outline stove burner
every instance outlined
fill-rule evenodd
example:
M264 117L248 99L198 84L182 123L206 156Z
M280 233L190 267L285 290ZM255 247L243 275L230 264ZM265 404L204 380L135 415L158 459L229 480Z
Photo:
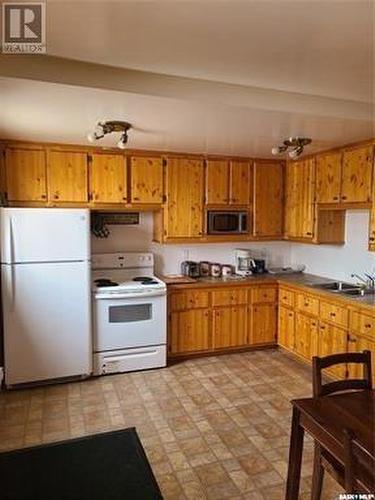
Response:
M137 277L133 278L133 281L138 282L139 282L143 285L151 285L158 284L158 281L151 277Z
M98 288L115 286L119 286L119 284L109 279L103 278L101 279L96 279L95 282Z

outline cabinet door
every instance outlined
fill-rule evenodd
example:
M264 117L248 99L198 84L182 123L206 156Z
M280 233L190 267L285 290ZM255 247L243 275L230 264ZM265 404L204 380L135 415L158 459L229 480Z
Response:
M296 161L287 163L286 176L286 197L285 232L286 236L293 238L312 239L314 235L314 223L315 219L314 215L315 181L315 164L313 159Z
M313 356L318 355L318 327L317 320L301 313L296 313L295 318L295 351L301 356L308 360L311 360Z
M320 323L319 328L319 346L318 348L319 356L324 356L346 352L347 352L347 331L333 326L326 323ZM346 372L346 365L342 364L328 369L325 371L335 377L341 378L345 378Z
M255 162L254 167L254 235L260 237L281 237L283 232L283 174L284 168L282 163L269 161L271 162Z
M6 179L8 200L11 202L20 201L32 201L39 202L47 200L46 171L46 158L45 151L41 150L23 149L13 149L10 148L5 150L5 157Z
M122 155L92 154L90 164L90 198L95 203L124 203L126 200L126 171L125 160Z
M371 191L373 151L373 146L369 146L345 151L343 155L343 170L342 177L341 198L343 203L365 203L371 201Z
M227 307L213 310L213 340L214 348L217 349L231 347L242 346L247 344L247 306L240 306L236 307Z
M163 201L163 163L161 158L155 157L132 157L130 160L131 197L131 202L137 204L161 204Z
M317 178L316 185L317 203L338 203L340 200L341 180L342 160L342 153L332 153L334 154L318 155L316 159L316 176Z
M372 366L373 384L375 387L375 372L374 368L375 364L375 339L371 340L365 337L359 335L353 334L348 335L348 352L361 352L364 350L370 350L371 354L372 362ZM348 370L348 378L363 378L363 367L358 364L348 364L347 368Z
M203 218L204 173L202 160L190 159L170 158L168 160L166 177L167 185L167 237L174 238L181 238L200 237L202 234Z
M50 201L55 202L88 202L88 159L86 153L65 151L50 151L48 158L48 188Z
M239 161L230 161L230 204L237 205L248 205L250 202L250 166L249 162Z
M371 211L370 216L369 238L369 250L375 251L375 206L374 206Z
M209 323L209 309L192 309L190 310L174 312L170 313L169 332L169 352L172 354L177 354L208 350L210 348Z
M285 307L281 306L279 308L279 316L278 339L278 344L290 350L294 350L295 342L295 313L291 310Z
M229 202L229 188L230 166L228 161L214 160L208 160L206 163L206 204L215 205L227 205Z
M252 316L251 339L250 344L258 344L275 343L277 338L277 307L272 304L262 304L260 305L253 306L252 311Z

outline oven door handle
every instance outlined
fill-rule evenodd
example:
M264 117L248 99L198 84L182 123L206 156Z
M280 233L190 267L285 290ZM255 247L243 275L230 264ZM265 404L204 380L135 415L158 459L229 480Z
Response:
M157 291L152 291L147 293L141 292L143 293L124 293L126 294L118 293L109 294L97 292L94 297L97 299L115 300L120 299L137 299L144 300L150 297L166 296L166 290L159 290Z

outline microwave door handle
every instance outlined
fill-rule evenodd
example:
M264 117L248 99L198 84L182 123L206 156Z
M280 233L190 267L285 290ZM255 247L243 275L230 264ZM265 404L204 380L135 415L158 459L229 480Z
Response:
M247 232L247 214L241 214L240 217L240 232L245 233L243 232Z

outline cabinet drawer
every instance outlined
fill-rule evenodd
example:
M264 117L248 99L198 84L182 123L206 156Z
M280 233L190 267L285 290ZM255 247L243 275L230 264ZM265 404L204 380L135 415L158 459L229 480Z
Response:
M212 306L227 306L232 305L247 304L247 289L222 289L224 290L212 291Z
M170 307L172 311L188 309L199 308L207 308L209 303L208 292L199 290L190 290L186 291L174 293L170 296L169 301Z
M297 309L303 312L318 316L319 312L319 300L316 298L306 294L301 293L297 293Z
M294 307L295 299L295 293L289 290L284 289L280 289L279 295L279 299L280 305L283 305L289 307Z
M348 310L344 307L327 302L321 300L320 305L320 318L324 321L330 322L342 327L347 328L348 324Z
M366 314L360 313L355 311L351 314L350 321L350 330L359 333L372 336L375 336L375 317L370 316Z
M258 287L260 288L252 289L252 303L271 303L276 302L277 298L277 292L276 288L272 287Z

